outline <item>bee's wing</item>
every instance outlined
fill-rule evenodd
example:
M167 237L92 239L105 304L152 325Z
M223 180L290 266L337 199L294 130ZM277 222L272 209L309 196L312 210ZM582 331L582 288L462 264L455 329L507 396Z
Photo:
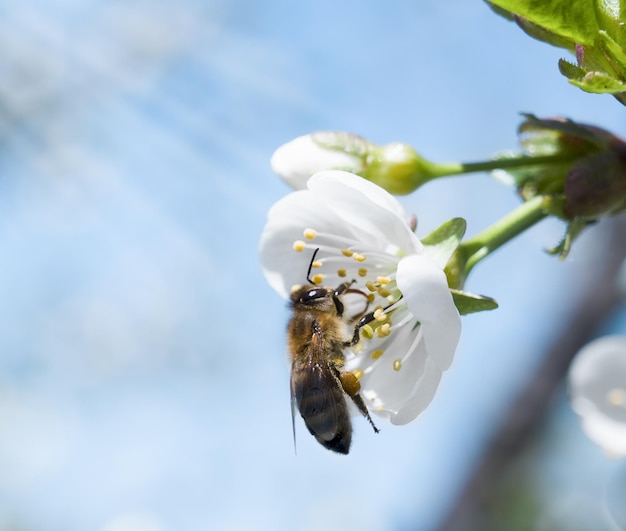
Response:
M290 401L291 403L292 429L293 433L294 453L297 454L296 435L295 418L296 402L294 389L293 376L290 383L291 399Z

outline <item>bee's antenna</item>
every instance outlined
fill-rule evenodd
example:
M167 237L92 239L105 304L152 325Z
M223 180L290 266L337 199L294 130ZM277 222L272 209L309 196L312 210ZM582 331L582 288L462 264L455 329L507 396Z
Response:
M320 248L316 248L312 256L308 269L306 278L307 280L310 284L314 284L314 283L310 278L310 276L314 261L317 254Z

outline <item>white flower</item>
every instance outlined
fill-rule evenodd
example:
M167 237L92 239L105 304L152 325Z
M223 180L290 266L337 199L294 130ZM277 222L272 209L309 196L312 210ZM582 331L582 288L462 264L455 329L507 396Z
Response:
M621 456L626 455L626 336L606 336L589 343L577 354L570 368L568 375L572 407L580 417L583 429L589 438L598 444L610 454Z
M298 137L279 147L274 153L270 162L273 171L291 187L297 190L306 188L307 181L313 174L323 170L336 169L346 170L355 173L360 173L364 168L364 163L362 157L341 150L324 147L324 143L332 140L343 139L346 143L358 141L360 144L366 142L358 137L345 133L321 132Z
M362 397L371 411L389 419L395 424L405 424L416 418L432 400L442 374L451 364L461 331L460 316L453 302L443 270L447 257L428 257L424 247L412 230L409 218L398 201L379 187L355 175L341 171L326 171L315 174L308 182L308 189L290 193L272 207L260 243L261 262L267 281L281 296L288 298L293 287L306 283L307 270L314 251L319 248L312 274L313 282L334 287L346 281L356 280L353 287L370 295L370 311L392 305L386 312L379 312L376 321L362 329L360 342L353 348L345 350L346 367L360 379Z

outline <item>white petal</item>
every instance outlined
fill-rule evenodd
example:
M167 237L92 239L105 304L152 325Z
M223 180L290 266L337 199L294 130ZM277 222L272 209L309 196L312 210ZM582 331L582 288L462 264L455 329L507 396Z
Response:
M295 240L304 240L303 231L308 228L344 236L358 240L358 234L322 202L318 202L308 190L294 192L284 197L272 206L268 214L268 219L260 240L260 257L262 268L268 282L282 297L288 298L292 285L306 283L306 272L312 256L311 252L297 252L292 248Z
M607 336L588 343L576 356L568 374L572 407L581 418L583 427L589 437L608 451L626 456L626 336Z
M428 358L425 365L424 371L420 379L416 383L414 389L406 403L396 414L391 416L391 420L392 424L400 425L409 423L417 417L431 402L436 392L441 378L442 372L432 359Z
M359 173L363 168L363 164L360 158L338 150L326 149L317 144L309 134L297 138L279 147L274 153L270 162L273 171L289 184L293 189L304 189L310 176L319 171L335 168L344 168Z
M410 311L422 325L426 349L430 358L436 363L440 370L445 370L451 365L461 332L461 319L451 296L445 275L441 269L430 258L420 255L411 255L401 260L398 267L396 280L399 288L403 294Z
M408 254L421 251L423 246L411 229L408 222L409 218L404 208L394 197L378 186L356 175L344 171L334 170L316 173L308 182L308 188L317 195L320 201L324 201L347 223L359 228L364 241L373 242L387 241L402 249Z

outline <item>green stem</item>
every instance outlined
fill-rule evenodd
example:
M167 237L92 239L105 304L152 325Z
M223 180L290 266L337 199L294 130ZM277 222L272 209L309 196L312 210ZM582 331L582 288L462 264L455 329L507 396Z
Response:
M554 164L571 162L575 157L559 154L533 157L529 156L521 156L513 158L501 158L478 162L470 163L432 163L427 161L429 176L428 180L435 179L440 177L457 175L475 172L488 171L492 171L498 169L513 169L545 164Z
M498 248L546 217L547 215L543 207L543 196L537 196L522 204L514 210L492 225L473 237L463 242L458 249L459 254L466 257L464 271L465 278L475 265Z

